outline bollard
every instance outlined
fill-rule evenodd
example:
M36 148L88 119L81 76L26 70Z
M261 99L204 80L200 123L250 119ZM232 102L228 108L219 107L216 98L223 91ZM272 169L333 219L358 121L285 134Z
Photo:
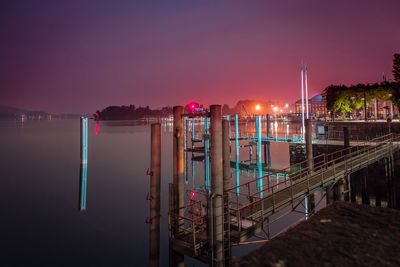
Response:
M149 236L150 240L149 245L149 266L157 267L159 266L160 248L160 194L161 172L161 123L153 123L151 126L151 161L150 184L150 213Z

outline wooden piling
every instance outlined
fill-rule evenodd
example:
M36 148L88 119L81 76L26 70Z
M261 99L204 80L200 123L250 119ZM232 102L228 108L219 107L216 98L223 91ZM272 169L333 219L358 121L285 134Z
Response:
M184 127L184 119L183 121L184 107L182 106L175 106L173 109L173 127L174 131L173 144L173 183L176 187L176 191L177 191L176 195L175 208L176 210L184 206L184 135L183 131ZM178 215L183 216L183 208Z
M150 189L150 223L149 236L150 240L149 245L149 266L155 267L159 267L160 247L160 200L161 166L161 127L160 123L153 123L151 126L151 156Z
M230 169L230 129L229 131L230 122L227 120L223 120L222 122L223 148L223 152L222 150L223 156L223 180L224 182L223 187L223 191L224 191L230 187L231 170Z
M223 167L222 138L221 105L210 105L211 121L211 127L210 131L211 139L211 201L212 215L210 227L212 228L209 232L212 242L212 259L211 266L224 266L224 224L223 201Z
M313 158L312 139L312 124L311 119L306 119L305 122L305 137L306 149L306 153L308 166L310 173L313 169Z
M174 212L178 212L179 216L184 216L184 209L178 209L184 206L184 133L183 135L184 123L183 117L184 113L184 106L174 106L173 111L173 182L174 194L172 203L174 204L172 208ZM170 243L170 266L183 267L184 265L184 255L172 250L172 246ZM177 221L172 221L173 229L177 230L179 226Z

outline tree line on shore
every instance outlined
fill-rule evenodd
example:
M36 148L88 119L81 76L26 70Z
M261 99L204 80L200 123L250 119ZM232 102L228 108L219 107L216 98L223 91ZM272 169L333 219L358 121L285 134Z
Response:
M383 101L391 101L400 111L400 54L393 54L393 70L392 70L394 81L384 81L380 83L368 84L360 84L348 86L342 85L329 85L324 91L327 102L327 109L335 113L345 114L350 113L356 110L362 110L366 103L367 109L371 100L375 99Z

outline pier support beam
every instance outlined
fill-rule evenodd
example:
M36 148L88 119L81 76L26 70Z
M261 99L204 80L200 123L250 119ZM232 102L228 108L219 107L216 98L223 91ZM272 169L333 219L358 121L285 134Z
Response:
M349 131L348 127L343 127L343 131L344 143L344 147L346 148L350 147L350 140Z
M305 211L305 216L306 220L309 219L310 214L313 213L313 212L315 208L315 197L314 193L310 193L310 194L306 196L304 201Z
M211 224L209 224L210 229L209 234L212 234L209 240L212 240L212 259L211 266L224 266L224 215L223 211L224 207L223 200L223 164L222 141L222 136L221 105L210 105L211 119L211 127L210 131L211 137L211 202L212 213Z
M342 180L338 182L337 186L338 198L339 201L345 201L345 197L344 193L345 189L345 182L343 178Z
M308 164L309 171L311 172L313 169L313 158L312 139L312 124L311 119L306 119L305 122L305 134L306 152L306 156Z
M183 121L184 107L182 106L175 106L173 109L173 185L174 191L173 198L173 207L171 207L176 213L179 210L179 216L184 216L184 209L179 209L179 207L184 207L184 135L183 131L184 127L184 119ZM180 267L184 267L184 256L178 252L172 251L172 244L170 244L170 266ZM177 229L178 225L174 225L173 229ZM173 224L178 224L174 220Z
M368 177L368 167L365 167L363 171L363 174L361 180L361 190L362 204L365 204L370 205L370 201L368 191L367 181Z
M335 188L332 188L328 187L324 190L326 190L326 204L328 205L333 203L335 199L335 191L334 193Z
M150 196L150 223L149 236L150 240L149 245L149 266L155 267L159 267L160 249L160 200L161 166L161 123L153 123L151 126L151 161Z

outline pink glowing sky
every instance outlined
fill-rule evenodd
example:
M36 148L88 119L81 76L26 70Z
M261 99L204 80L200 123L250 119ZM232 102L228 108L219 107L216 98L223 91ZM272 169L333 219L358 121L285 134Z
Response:
M323 1L318 0L210 1L202 0L166 1L47 1L12 1L0 4L0 80L1 92L0 105L4 105L55 112L92 112L110 105L149 105L153 108L169 105L184 104L192 100L205 104L226 103L232 106L240 99L275 100L293 102L300 97L300 66L302 61L308 63L310 96L316 94L331 84L346 84L381 81L383 71L391 78L392 55L400 50L400 1L347 0Z

